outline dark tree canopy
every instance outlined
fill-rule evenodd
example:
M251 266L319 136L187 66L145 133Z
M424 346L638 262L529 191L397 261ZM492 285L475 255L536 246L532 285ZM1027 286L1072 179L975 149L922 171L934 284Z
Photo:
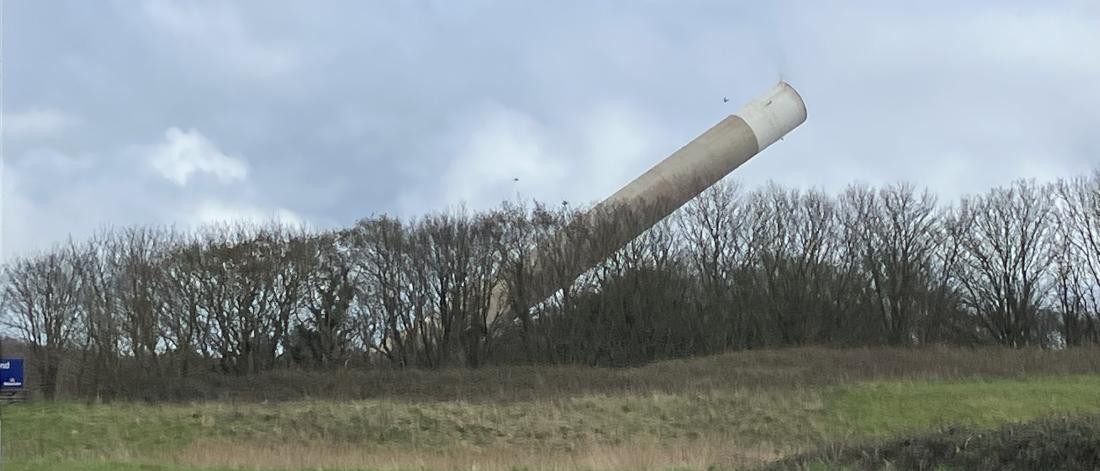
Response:
M346 229L318 232L277 225L224 225L188 232L152 227L124 228L7 261L0 280L4 335L26 347L43 396L169 395L194 373L238 376L283 369L476 367L509 363L569 363L618 366L732 350L816 344L838 346L955 344L1060 347L1100 342L1100 172L1049 184L1021 181L946 205L908 183L876 188L855 184L838 195L766 185L753 191L721 182L605 259L606 245L635 213L611 211L596 215L565 206L508 202L492 211L452 210L410 220L373 215Z

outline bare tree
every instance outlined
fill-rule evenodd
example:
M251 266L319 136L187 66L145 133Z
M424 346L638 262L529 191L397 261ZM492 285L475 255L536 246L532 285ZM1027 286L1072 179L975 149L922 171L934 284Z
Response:
M965 227L956 233L961 239L963 272L961 277L966 305L987 334L998 343L1014 346L1044 344L1047 340L1040 328L1043 303L1050 286L1047 270L1051 267L1053 200L1049 192L1030 181L1018 181L1006 188L997 188L982 196L964 199L960 207L959 223Z
M223 370L238 374L248 374L273 367L279 351L290 330L291 320L301 305L304 250L296 234L277 225L257 229L239 225L207 231L204 249L199 257L200 306L209 319L212 333L210 338Z
M423 351L423 363L427 366L438 367L452 363L460 354L475 364L479 363L478 353L468 349L481 347L467 343L477 336L484 338L483 329L488 307L489 296L496 277L492 233L489 226L490 220L472 218L463 208L453 212L433 215L422 220L413 231L415 246L413 262L417 272L424 271L423 279L427 280L430 307L428 315L416 319L420 347Z
M860 264L870 283L870 291L888 344L895 345L909 344L913 339L913 328L926 309L933 258L942 241L936 210L935 198L927 191L918 195L912 185L896 184L875 192L865 187L850 187L843 195L845 228L848 233L859 242L857 249L860 256Z
M1078 177L1060 181L1056 185L1059 198L1057 214L1058 228L1055 250L1055 271L1057 299L1062 316L1063 340L1070 345L1076 345L1087 341L1094 342L1100 341L1100 271L1100 168L1087 177Z
M717 344L707 347L713 349L750 347L759 336L759 328L748 313L751 285L742 275L751 270L750 227L747 220L747 210L743 201L739 185L721 181L688 203L678 214L678 227L685 253L700 284L700 296L695 299L696 310L705 316L714 317L713 322L700 322L700 327L711 333L719 332L721 336ZM697 334L701 342L708 337L704 331Z
M492 298L503 275L503 267L501 246L505 236L505 228L503 224L500 211L492 211L485 214L474 216L471 223L472 239L468 262L472 273L466 286L467 292L463 297L467 320L461 340L466 366L477 368L492 354L495 344L494 339L499 336L501 327L505 319L499 318L490 309L496 308L492 304Z
M786 191L773 184L751 196L749 217L753 225L751 243L759 267L754 287L761 299L761 306L768 314L779 343L783 345L800 345L813 341L822 320L832 317L832 313L823 308L833 306L828 291L836 273L828 262L838 247L838 227L835 216L835 203L821 192Z
M1078 346L1088 342L1096 342L1096 320L1091 313L1093 309L1092 289L1088 279L1088 261L1073 242L1075 234L1066 220L1060 220L1052 245L1052 285L1053 305L1059 315L1061 340L1066 346Z
M563 205L559 209L536 203L530 210L527 206L505 203L499 218L500 233L496 257L500 266L498 277L508 296L507 313L494 321L498 329L513 323L518 323L517 333L526 362L535 361L541 347L551 357L557 348L548 334L550 327L539 329L539 324L546 325L555 323L555 315L561 315L574 305L577 286L584 283L576 279L575 267L583 265L590 249L587 244L591 227L580 219L578 210Z
M159 355L162 345L163 331L162 324L168 304L164 298L163 267L161 259L167 252L169 240L166 230L150 227L131 227L120 231L102 241L106 261L112 274L112 291L125 342L137 363L138 368L145 375L154 377L160 374Z
M317 367L325 368L348 358L354 331L352 308L355 302L356 286L356 276L346 240L347 234L343 232L330 232L311 237L303 242L306 252L303 257L304 287L303 300L305 317L299 324L295 340L299 357L307 353Z
M81 375L87 375L90 382L90 389L97 398L109 400L118 392L122 337L121 321L118 317L117 298L114 288L113 251L114 246L106 242L113 236L110 232L105 232L79 246L78 250L85 263L76 265L83 288L81 296L84 353L91 357L82 362Z
M373 349L398 366L413 366L416 350L414 331L415 317L423 311L424 300L414 287L415 280L411 270L410 239L403 222L389 217L384 216L361 220L351 234L353 255L357 270L361 273L363 286L360 295L363 299L362 314L359 324L371 338L367 341Z
M42 396L48 400L55 398L58 388L58 378L65 351L72 346L73 336L80 327L81 305L83 291L82 266L87 261L73 243L39 255L11 260L4 267L3 299L6 313L4 324L16 331L29 346L33 357L32 363L40 376Z
M211 362L214 355L211 334L210 307L221 303L217 301L218 293L207 291L216 287L216 278L209 260L205 256L206 247L201 240L180 239L171 244L161 258L162 295L165 299L164 338L166 351L177 359L179 375L186 376L191 370L195 358L207 363Z
M960 278L964 275L963 264L963 244L966 239L965 235L969 228L954 206L940 209L937 215L942 239L937 249L932 253L929 280L928 310L917 325L917 336L923 344L954 342L967 344L971 344L977 341L975 330L971 326L970 317L964 314L963 286Z

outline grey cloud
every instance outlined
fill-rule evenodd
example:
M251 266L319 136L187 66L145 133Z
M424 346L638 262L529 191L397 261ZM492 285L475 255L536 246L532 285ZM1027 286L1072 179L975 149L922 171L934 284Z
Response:
M478 208L515 195L582 202L602 198L781 78L788 79L803 95L810 109L807 123L734 174L749 186L771 179L783 184L839 189L855 179L877 184L905 178L950 198L1022 177L1051 178L1085 171L1100 162L1094 128L1100 117L1100 55L1091 50L1100 40L1100 9L1095 2L810 2L632 2L630 9L617 2L336 2L217 2L95 3L57 0L7 3L5 110L53 109L81 118L80 125L34 142L5 139L16 183L4 187L4 206L52 209L5 213L4 232L35 240L57 240L80 224L189 221L199 214L248 217L285 214L322 226L344 224L377 211L411 215L465 201ZM169 128L196 129L225 155L247 161L247 178L222 182L190 172L185 188L159 177L132 148L154 144ZM78 174L22 166L37 149L49 149L87 165ZM76 221L65 218L88 199L106 202Z
M80 118L56 109L42 108L33 108L24 111L14 112L5 112L2 117L3 129L3 135L5 139L15 141L31 140L56 137L60 133L80 123Z
M165 41L165 49L170 50L193 61L195 65L216 76L231 78L235 75L251 79L268 80L290 73L298 64L297 54L293 47L272 41L265 41L254 36L242 18L243 14L235 4L224 2L175 2L149 1L142 4L142 12L152 39Z

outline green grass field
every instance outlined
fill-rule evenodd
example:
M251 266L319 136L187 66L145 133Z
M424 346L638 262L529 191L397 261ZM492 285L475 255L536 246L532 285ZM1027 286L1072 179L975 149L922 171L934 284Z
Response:
M357 399L307 399L273 402L206 402L158 405L123 403L89 405L75 402L21 404L3 407L3 446L7 470L79 470L370 469L589 470L748 468L830 444L887 439L955 424L984 428L1045 417L1072 416L1100 412L1100 374L1096 373L1098 352L1026 353L1005 350L850 352L792 350L785 352L731 354L623 370L569 369L547 372L547 376L628 375L630 387L606 387L604 391L563 389L541 380L543 392L522 390L539 387L540 379L522 378L496 395L458 399L440 383L437 398L428 394L409 399L387 395ZM832 354L830 372L807 371L805 364ZM694 380L678 387L667 376L688 370ZM539 369L517 368L508 375L539 374ZM867 368L881 358L883 368ZM756 380L733 382L728 379L751 377ZM455 380L455 388L468 386L464 380Z

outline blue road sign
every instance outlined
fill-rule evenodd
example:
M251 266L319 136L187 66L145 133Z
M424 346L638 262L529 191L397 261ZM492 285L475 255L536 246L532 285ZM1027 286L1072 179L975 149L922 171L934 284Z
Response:
M24 378L24 360L21 358L0 358L0 389L22 389Z

